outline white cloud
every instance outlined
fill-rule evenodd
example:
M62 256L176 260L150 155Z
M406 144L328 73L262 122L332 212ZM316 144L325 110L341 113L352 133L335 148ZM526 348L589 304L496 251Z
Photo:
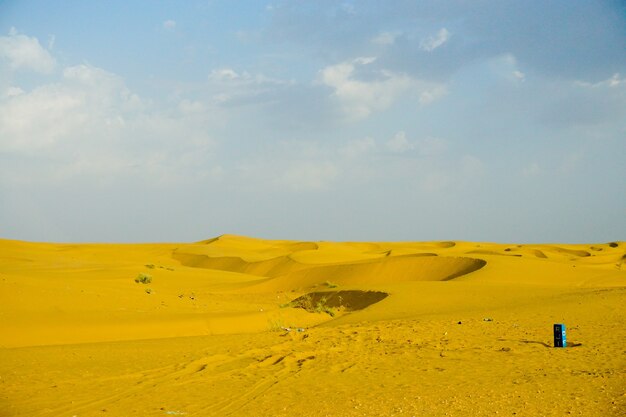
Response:
M576 81L575 84L582 87L593 88L600 88L604 87L615 88L622 86L626 86L626 78L622 78L619 73L615 73L609 78L596 83L594 83L583 81Z
M216 69L211 71L208 76L208 80L213 83L231 83L248 84L246 85L255 84L259 85L263 84L286 85L291 85L295 82L268 77L262 74L251 74L246 71L238 72L231 68L222 68L220 69Z
M626 80L625 78L621 78L619 73L615 73L609 80L607 80L609 86L612 87L617 87L621 85L626 85Z
M431 84L431 86L423 91L419 95L419 103L423 105L429 104L437 100L442 97L447 93L447 88L443 85L439 85Z
M84 117L84 98L65 89L58 85L48 85L36 89L31 92L10 96L8 100L0 103L0 134L4 150L32 151L54 144L58 138L63 137L83 123Z
M404 131L400 131L393 136L390 140L386 142L386 148L392 152L400 153L415 149L415 144L408 141L406 135Z
M377 57L359 57L355 59L354 58L353 63L361 65L368 65L377 61Z
M451 33L445 28L441 28L436 35L427 37L420 42L420 49L425 50L423 51L431 52L440 47L448 41L451 37Z
M208 76L208 89L214 104L219 105L245 105L271 102L277 98L277 94L281 91L295 85L295 82L291 80L284 80L268 77L262 74L252 74L246 71L237 71L228 67L212 70Z
M385 46L394 44L395 40L398 35L397 33L387 32L382 32L378 34L378 35L371 39L371 41L373 44Z
M2 183L6 184L75 182L89 177L97 184L110 183L133 176L151 186L161 186L199 181L217 181L223 176L224 168L213 159L214 140L207 134L207 114L201 102L181 99L178 111L161 112L128 89L120 76L86 64L65 68L56 82L42 85L26 93L15 86L0 99L0 144L4 152L21 161L36 160L36 164L17 163L11 168L3 166Z
M115 88L121 88L123 84L123 80L118 76L102 69L85 64L81 64L76 66L66 67L62 72L64 79L74 82L92 87L100 87L108 89Z
M24 69L42 73L51 73L54 69L56 65L56 61L47 50L42 47L38 39L34 37L30 37L20 34L13 28L12 28L8 36L0 36L0 59L8 61L10 69L17 70Z
M266 145L267 152L257 152L248 159L237 164L237 174L245 187L250 187L257 191L262 190L270 192L293 191L324 190L330 188L338 177L341 171L339 167L342 160L352 160L342 153L344 148L337 148L333 146L323 145L315 141L295 140L288 140ZM353 150L360 147L356 144ZM366 139L363 143L367 143Z
M518 70L514 70L512 73L515 78L521 81L524 81L525 79L525 74L522 72Z
M459 159L444 153L448 148L447 142L439 138L429 138L418 140L409 140L405 131L399 131L388 141L378 141L373 137L366 137L341 143L297 140L271 145L240 167L241 181L256 190L275 192L278 186L288 190L337 190L374 184L379 185L399 182L412 184L418 192L436 192L480 179L486 171L483 161L468 154ZM403 152L412 152L405 156Z
M167 30L173 30L175 29L177 24L176 21L172 20L167 20L163 22L163 28Z
M8 87L5 93L5 97L14 97L20 95L24 93L24 89L23 91L20 87L13 86L9 86L11 87Z
M368 137L363 139L353 140L349 142L344 146L339 149L339 154L344 156L348 158L353 158L372 152L376 150L376 141L372 138Z
M184 99L179 102L178 107L181 113L185 114L198 113L202 113L206 111L206 106L200 101Z
M494 76L499 77L512 82L524 82L526 79L526 74L519 69L518 60L512 53L504 53L490 58L486 62L486 67Z
M401 153L410 151L414 151L421 156L433 156L443 154L448 148L448 143L445 139L429 137L423 139L415 140L408 140L404 131L398 131L391 139L386 142L386 146L389 151L396 153Z
M208 77L210 81L217 81L221 82L226 81L236 80L241 78L241 75L234 70L230 68L223 68L221 69L217 69L211 71Z
M321 82L334 90L333 97L337 99L348 119L357 120L365 118L375 111L385 110L402 96L415 95L419 96L421 104L426 104L441 96L445 90L443 86L418 80L406 75L385 70L369 71L370 77L366 80L357 79L356 73L376 61L375 57L363 57L326 67L320 71Z

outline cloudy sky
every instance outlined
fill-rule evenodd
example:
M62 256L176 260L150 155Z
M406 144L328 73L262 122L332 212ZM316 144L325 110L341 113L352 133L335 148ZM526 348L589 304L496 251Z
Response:
M508 242L601 242L626 239L626 5L620 1L315 1L61 1L4 0L0 2L0 237L42 241L193 241L228 233L268 238L323 240L469 240Z

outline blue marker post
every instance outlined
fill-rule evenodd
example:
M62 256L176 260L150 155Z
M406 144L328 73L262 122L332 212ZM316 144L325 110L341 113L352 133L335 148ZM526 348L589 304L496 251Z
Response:
M553 325L554 333L554 347L563 347L563 348L567 346L566 337L566 329L564 324L555 324Z

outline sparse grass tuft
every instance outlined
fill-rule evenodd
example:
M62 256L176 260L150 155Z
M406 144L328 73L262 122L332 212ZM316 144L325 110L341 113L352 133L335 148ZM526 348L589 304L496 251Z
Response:
M325 298L327 297L323 297L316 303L315 307L313 311L317 313L324 313L328 314L332 317L334 317L335 313L333 309L326 304L327 299Z
M146 264L145 267L149 269L154 269L155 267L155 265L153 264Z
M274 332L278 332L282 331L285 327L283 321L280 319L271 319L269 320L268 321L268 330Z
M152 289L150 288L146 288L145 291L147 294L151 294L152 293Z
M135 278L135 282L137 283L148 284L152 282L152 278L149 274L141 273Z
M338 285L330 282L328 281L326 281L325 284L328 288L334 288L338 287Z

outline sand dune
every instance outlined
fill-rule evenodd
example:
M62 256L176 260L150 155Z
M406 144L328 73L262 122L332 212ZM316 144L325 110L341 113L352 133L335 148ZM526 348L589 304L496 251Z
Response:
M568 413L595 416L624 415L625 410L626 362L622 346L626 335L626 244L622 241L597 244L508 244L460 242L301 242L226 235L194 243L134 244L58 244L0 240L0 416L193 415L202 416L255 415L464 415L564 415ZM571 348L551 348L551 324L567 323Z

